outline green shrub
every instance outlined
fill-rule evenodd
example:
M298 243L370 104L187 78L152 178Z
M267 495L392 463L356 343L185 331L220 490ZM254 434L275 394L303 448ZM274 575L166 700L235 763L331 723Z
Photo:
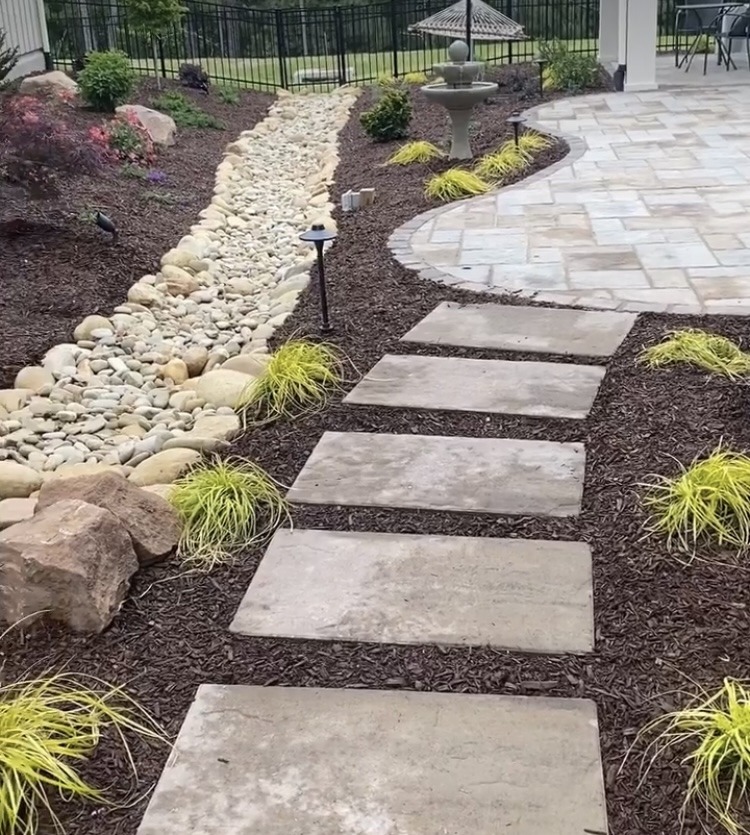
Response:
M218 95L223 104L234 105L239 104L240 97L239 96L239 91L233 88L225 87L220 87L218 90Z
M218 119L202 110L182 94L175 92L166 92L152 100L151 104L155 109L170 114L177 126L187 128L210 128L222 130L224 126Z
M366 133L374 140L378 142L384 142L404 138L407 134L408 127L412 114L412 107L406 92L394 89L388 89L372 109L361 114L360 119Z
M595 86L599 78L600 70L596 57L591 55L570 52L567 44L558 40L540 43L540 56L546 63L544 70L544 85L546 89L575 93Z
M10 73L17 64L19 51L17 47L6 47L5 43L6 39L6 34L4 30L0 28L0 90L4 86L5 80Z
M85 67L79 74L78 81L84 100L97 110L113 112L116 106L126 100L132 91L135 78L135 74L126 53L114 50L105 52L93 52L88 54Z

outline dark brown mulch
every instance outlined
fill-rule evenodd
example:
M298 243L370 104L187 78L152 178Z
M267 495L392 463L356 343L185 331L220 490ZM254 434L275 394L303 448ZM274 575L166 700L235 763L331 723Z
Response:
M617 773L637 728L676 702L660 695L688 684L688 677L710 686L726 675L747 676L749 661L746 567L701 560L686 568L671 557L658 539L644 538L639 485L653 474L674 472L676 459L686 462L721 439L740 448L750 448L747 388L687 368L651 373L636 365L638 350L674 326L703 326L748 344L744 319L644 315L612 361L591 415L585 423L504 417L345 407L336 397L326 413L249 433L232 450L253 458L287 484L294 478L324 430L401 432L586 441L587 467L583 511L578 519L500 518L488 515L314 507L295 509L296 525L343 529L583 540L593 551L597 648L589 657L532 656L489 649L250 639L231 635L226 629L261 557L262 548L243 554L238 564L205 577L178 577L175 564L145 570L137 579L121 615L102 637L77 637L51 626L6 639L6 672L12 675L55 662L124 684L175 733L200 682L375 688L588 697L598 704L611 831L617 835L657 835L676 832L685 772L674 756L659 762L641 787L635 758ZM327 258L336 341L363 373L385 352L429 351L399 344L398 338L443 299L478 301L478 297L423 282L390 260L385 241L394 226L421 210L420 175L376 167L392 149L365 143L355 117L343 132L337 192L368 185L378 188L378 206L340 218L340 239ZM66 812L66 822L77 835L134 835L143 812L143 802L121 811L73 805ZM104 743L86 773L102 784L118 783L125 792L126 765L113 746ZM132 793L145 792L159 776L167 751L136 749L140 778ZM307 293L279 339L295 332L316 333L318 315L316 293ZM441 138L440 119L417 98L414 135ZM502 134L503 116L517 104L510 95L480 111L479 118ZM684 832L697 835L701 827L690 817Z
M182 237L196 220L197 213L210 202L216 169L225 145L263 118L273 97L263 93L243 92L237 105L222 104L216 91L207 96L166 81L163 89L178 89L204 110L219 119L227 129L178 129L178 145L161 152L154 167L168 175L164 185L150 185L122 174L119 166L109 166L98 178L80 177L65 183L60 199L31 203L21 192L4 189L0 206L0 250L3 256L0 271L0 331L3 335L3 353L0 362L0 388L13 385L14 376L22 366L35 362L50 346L70 339L72 329L84 316L95 313L106 314L125 300L127 290L134 281L157 268L160 257ZM118 246L111 246L106 235L93 224L89 214L98 209L113 219L121 232ZM72 127L86 128L103 123L105 116L80 109L64 111ZM142 82L132 102L148 105L158 92L152 79Z

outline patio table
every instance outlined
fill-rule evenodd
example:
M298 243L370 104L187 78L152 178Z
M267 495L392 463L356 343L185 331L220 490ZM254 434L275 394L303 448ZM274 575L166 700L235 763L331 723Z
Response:
M731 26L731 16L736 10L744 8L746 3L740 3L736 2L685 4L679 4L675 6L675 26L674 33L675 55L675 66L679 68L686 64L686 72L689 70L699 46L704 42L704 38L714 37L718 34L725 34ZM697 31L692 42L685 55L680 60L679 55L679 42L680 22L683 17L689 17L692 12L697 24ZM726 61L727 69L731 66L737 68L728 50L721 39L717 38L718 62ZM704 52L704 60L703 75L707 73L708 52ZM700 12L716 12L708 19Z

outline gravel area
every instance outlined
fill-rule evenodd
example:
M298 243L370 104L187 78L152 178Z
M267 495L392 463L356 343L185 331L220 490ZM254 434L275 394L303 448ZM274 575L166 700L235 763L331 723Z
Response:
M583 422L345 406L335 397L326 411L293 423L258 429L238 440L232 451L252 458L287 485L293 480L324 430L367 431L519 438L586 442L587 468L582 515L574 520L303 506L293 512L296 527L586 540L593 549L597 648L589 657L518 655L487 648L417 647L244 638L226 631L261 556L262 547L243 553L236 564L206 576L181 576L175 563L147 569L139 575L120 616L105 634L95 637L72 636L55 627L37 627L25 636L15 633L5 639L5 675L13 677L61 665L122 683L175 734L199 683L376 688L588 697L598 705L611 832L623 835L675 832L686 774L677 754L657 763L645 784L639 785L637 757L619 769L637 728L677 702L664 694L697 681L710 687L726 675L745 676L749 663L746 565L714 553L686 568L669 555L661 541L644 537L639 484L714 446L720 438L741 450L750 446L747 388L689 369L649 372L635 364L639 349L673 327L705 327L742 342L748 333L744 318L679 316L642 315L609 366L590 418ZM420 188L425 172L378 167L394 148L367 143L355 115L369 104L363 96L342 136L336 192L375 186L376 206L339 218L339 240L326 258L334 338L351 359L351 384L386 352L524 358L522 354L460 351L401 344L398 339L442 300L478 302L484 297L423 282L390 259L386 238L395 227L427 206ZM78 835L134 835L144 809L143 796L159 776L168 752L135 744L139 780L127 785L123 758L106 740L86 772L101 785L117 785L113 797L130 805L115 809L70 805L63 820ZM505 85L501 95L478 111L475 146L479 152L508 137L507 114L534 101ZM274 339L279 343L292 333L317 333L318 311L316 292L308 292ZM443 138L444 122L416 93L413 135L434 140ZM689 835L704 831L691 816L682 830ZM558 145L542 162L549 163L565 152ZM503 70L501 76L515 86L515 70Z

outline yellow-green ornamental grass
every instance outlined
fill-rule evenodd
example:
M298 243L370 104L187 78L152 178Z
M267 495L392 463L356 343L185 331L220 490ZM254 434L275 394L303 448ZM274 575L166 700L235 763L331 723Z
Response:
M399 165L403 166L417 163L422 164L444 157L445 153L436 146L428 141L417 140L405 144L386 161L386 165Z
M512 140L504 144L498 151L488 154L481 158L474 170L483 179L499 182L520 174L531 164L532 158L529 153L516 146Z
M750 374L750 354L745 353L733 342L725 337L696 329L686 329L669 332L662 342L644 349L638 359L649 368L657 368L675 364L687 364L734 379Z
M682 761L690 770L683 808L683 813L694 804L717 821L732 835L749 831L738 821L737 814L740 809L748 814L748 789L750 782L750 699L749 682L727 678L719 691L713 694L703 691L686 707L657 719L642 730L639 740L658 732L657 738L649 744L644 756L647 771L655 759L674 746L687 752Z
M343 379L343 365L339 351L332 345L301 340L290 340L275 351L261 374L248 386L238 405L243 411L246 423L259 423L283 419L292 419L320 409L324 406L331 391L339 387Z
M169 500L180 516L184 528L177 552L186 567L204 571L208 571L231 560L234 553L269 535L288 517L287 503L278 486L264 470L252 462L238 458L204 462L178 480L170 494Z
M136 771L124 733L130 731L144 737L166 742L163 732L147 713L119 689L91 679L92 688L71 676L61 674L50 677L4 685L0 689L0 834L5 835L36 835L40 810L45 809L57 831L63 831L55 810L58 800L65 802L76 797L106 802L100 790L86 782L79 774L79 765L90 757L96 748L103 730L113 727L121 741L130 767Z
M648 485L644 503L651 515L650 532L666 536L669 544L675 543L684 551L693 551L698 543L704 541L741 550L750 546L750 456L719 447L706 457L694 460L688 468L682 467L681 473L673 477L659 476L655 482Z
M425 194L428 198L447 202L470 196L480 195L486 193L490 189L490 185L473 172L465 169L454 168L439 174L434 175L426 181Z

